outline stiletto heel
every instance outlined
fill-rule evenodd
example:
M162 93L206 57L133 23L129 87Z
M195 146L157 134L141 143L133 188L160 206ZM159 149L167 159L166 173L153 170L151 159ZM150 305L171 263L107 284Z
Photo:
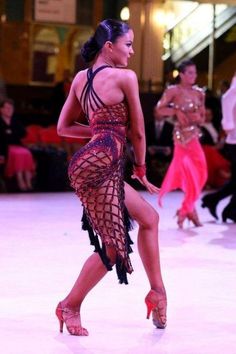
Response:
M153 290L150 290L150 291L145 298L145 302L147 307L147 318L148 320L152 311L153 324L158 328L163 329L165 328L167 324L166 313L167 305L167 301L165 296L159 297L157 292Z
M175 217L176 216L177 218L177 223L180 229L183 229L183 225L185 218L186 220L187 215L185 215L185 214L180 211L182 210L178 210L177 209Z
M59 303L57 307L55 312L57 317L59 321L59 327L61 334L63 331L64 321L62 315L62 310L61 303Z
M71 335L82 336L88 336L88 332L87 329L83 328L81 325L80 318L80 314L78 311L74 311L70 309L67 307L63 307L61 301L57 306L55 313L59 321L60 328L60 332L62 333L64 324L65 323L68 331Z
M146 304L147 308L147 317L145 318L149 319L150 317L151 312L155 307L155 305L154 305L147 300L145 299Z

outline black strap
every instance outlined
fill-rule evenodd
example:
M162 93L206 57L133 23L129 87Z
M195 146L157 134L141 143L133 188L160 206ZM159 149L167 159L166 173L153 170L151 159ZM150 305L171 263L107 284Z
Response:
M112 66L106 65L104 65L99 67L94 71L93 72L92 67L87 70L87 81L82 91L81 96L81 102L83 109L86 114L86 115L88 119L88 112L89 104L93 111L96 109L106 105L104 103L96 93L93 87L93 80L97 73L102 70L106 68Z

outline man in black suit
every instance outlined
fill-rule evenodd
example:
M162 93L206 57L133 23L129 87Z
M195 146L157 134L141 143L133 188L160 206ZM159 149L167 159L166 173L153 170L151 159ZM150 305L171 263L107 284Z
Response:
M212 215L218 220L218 217L216 211L217 206L220 201L225 198L231 196L229 202L223 210L222 215L222 219L224 222L228 219L236 223L236 72L233 78L229 89L223 94L222 99L222 111L223 113L222 126L226 134L225 148L225 153L231 163L231 177L229 181L220 189L216 192L205 195L202 199L202 207L207 207Z
M173 130L174 126L170 118L166 117L167 118L160 117L157 113L156 106L153 112L154 117L152 129L150 129L151 134L149 138L147 150L147 164L150 170L150 178L156 183L161 183L167 169L172 158L173 154Z

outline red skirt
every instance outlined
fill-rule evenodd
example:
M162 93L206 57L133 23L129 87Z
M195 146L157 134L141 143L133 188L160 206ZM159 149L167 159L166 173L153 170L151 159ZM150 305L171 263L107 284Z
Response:
M17 172L21 172L28 171L33 173L35 170L35 163L32 155L30 151L26 148L21 146L11 145L10 145L8 149L8 154L6 166L5 171L5 176L8 177L13 177Z

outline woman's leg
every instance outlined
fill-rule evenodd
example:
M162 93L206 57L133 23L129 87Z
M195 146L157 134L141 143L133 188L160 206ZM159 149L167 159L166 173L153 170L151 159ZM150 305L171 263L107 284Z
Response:
M27 170L28 171L24 171L24 177L26 185L28 190L31 190L32 188L32 179L33 175L32 172Z
M125 203L128 210L131 216L137 221L139 225L138 238L138 247L140 256L149 281L151 289L154 290L163 295L165 295L165 290L161 272L160 259L158 237L158 231L159 215L151 205L143 199L141 195L129 185L125 183Z
M16 172L16 176L17 184L18 186L21 191L25 191L27 190L27 186L25 181L24 178L23 173L22 171L18 171Z
M77 279L73 287L69 293L66 297L62 302L63 306L67 306L79 312L82 302L90 290L106 275L107 271L106 267L102 262L100 257L97 253L93 253L85 262ZM110 247L106 247L106 252L112 264L116 263L115 262L116 253L114 249Z
M159 217L155 209L140 196L133 188L126 184L125 189L125 202L130 214L139 224L138 239L138 247L142 262L150 284L151 289L145 298L145 302L147 307L147 317L148 319L152 311L153 324L158 328L165 328L167 321L166 316L167 306L166 293L161 274L160 258L158 240L158 227Z

